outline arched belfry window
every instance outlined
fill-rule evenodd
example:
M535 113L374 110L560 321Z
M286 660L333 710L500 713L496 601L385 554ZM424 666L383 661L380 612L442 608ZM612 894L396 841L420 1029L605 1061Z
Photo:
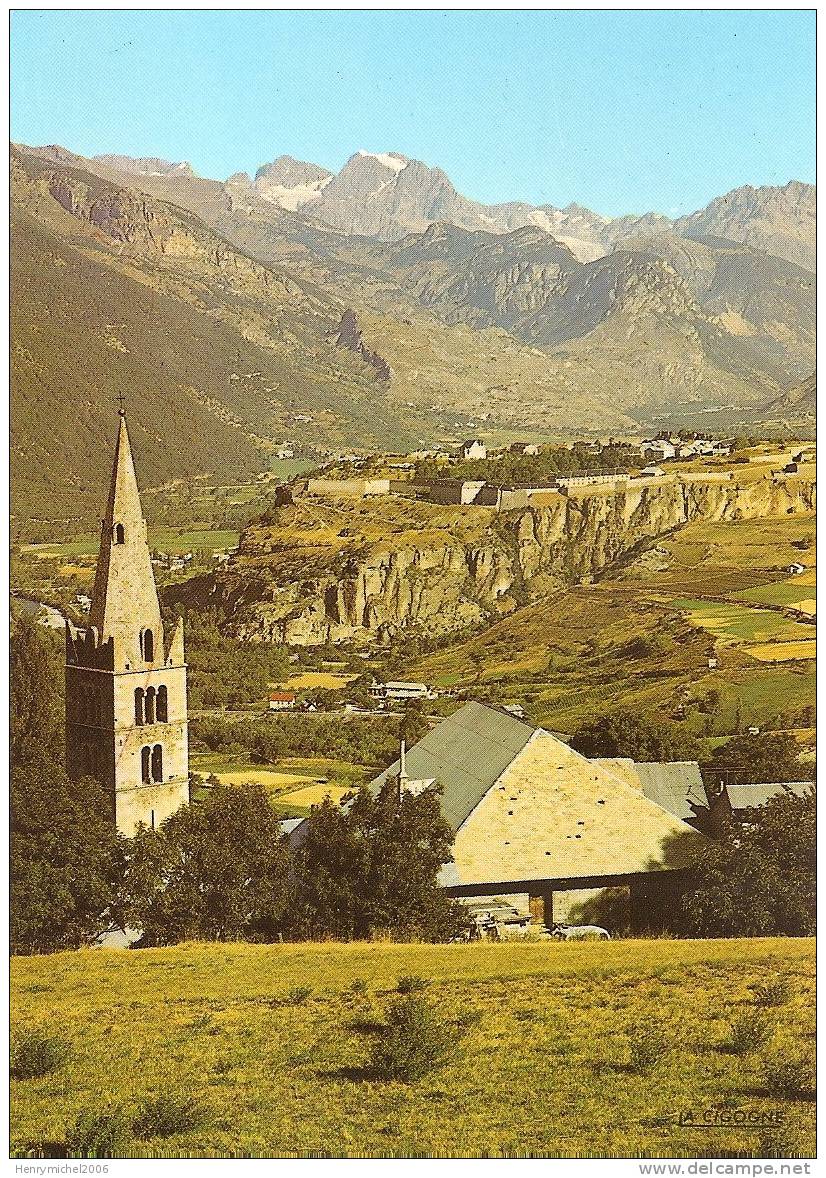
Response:
M151 764L152 782L163 782L162 746L157 744L152 749Z
M148 724L154 724L156 717L155 709L156 697L155 687L149 687L145 693L145 705L144 709L145 721Z
M156 720L160 722L166 722L168 719L168 709L167 688L163 685L157 688L156 701Z
M144 661L149 662L154 662L154 637L151 629L147 629L141 632L141 651Z
M113 544L123 544L125 540L124 526L120 523L116 523L113 528Z
M145 694L143 688L136 688L134 693L135 707L135 721L136 725L140 725L144 723L144 698Z
M151 768L150 764L151 758L151 748L145 745L141 750L141 779L143 783L151 783Z

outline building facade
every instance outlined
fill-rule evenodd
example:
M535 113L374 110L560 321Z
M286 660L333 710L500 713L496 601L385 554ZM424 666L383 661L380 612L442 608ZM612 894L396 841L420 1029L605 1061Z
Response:
M88 627L73 634L66 628L66 762L68 775L74 779L87 775L97 778L110 790L113 819L119 831L130 838L141 824L153 829L189 800L187 699L182 620L167 637L164 632L124 411L121 409L109 497L101 529L101 541Z

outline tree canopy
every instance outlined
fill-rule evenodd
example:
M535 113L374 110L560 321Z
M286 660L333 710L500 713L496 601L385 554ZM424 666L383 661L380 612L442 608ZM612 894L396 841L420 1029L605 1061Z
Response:
M717 840L698 843L693 867L694 884L683 898L676 930L690 936L813 936L816 919L816 803L814 787L801 798L788 790L770 799L764 806L750 810L746 823L729 822Z
M90 941L106 927L119 866L119 843L115 831L109 797L97 781L88 777L70 782L63 765L64 735L61 644L58 637L25 616L16 623L11 634L10 681L10 911L12 952L45 952L77 947Z
M143 945L164 945L186 940L230 940L269 941L277 939L285 908L288 868L286 847L277 818L261 785L250 784L241 786L217 785L206 798L181 808L154 831L142 827L129 844L121 898L123 919L143 931Z
M587 757L624 757L643 762L656 761L663 762L694 759L697 755L697 743L674 723L649 714L620 710L588 722L579 728L571 740L572 747Z
M463 925L463 910L437 885L440 868L452 859L453 832L440 812L440 790L432 787L415 794L405 790L399 798L395 781L390 781L375 795L363 787L347 808L336 807L328 800L313 811L306 825L305 837L294 858L292 934L306 938L333 936L348 939L362 939L382 934L401 939L446 940Z
M813 774L813 765L799 761L799 750L792 736L785 733L768 733L736 735L716 749L710 759L703 765L705 777L715 784L720 780L730 783L786 782L810 779Z

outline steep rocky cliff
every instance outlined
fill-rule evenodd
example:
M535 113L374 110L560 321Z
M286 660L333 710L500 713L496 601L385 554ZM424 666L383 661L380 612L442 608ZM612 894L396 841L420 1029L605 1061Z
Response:
M655 538L694 520L729 521L810 513L815 507L815 483L796 477L775 482L770 479L741 483L663 482L616 492L554 496L550 503L498 515L482 507L463 511L465 527L457 526L460 518L419 503L420 529L400 527L382 537L368 537L369 506L329 505L339 524L345 515L353 525L325 536L300 531L301 503L281 513L277 525L260 521L245 531L237 557L221 572L188 583L182 596L191 603L218 607L225 617L227 631L240 638L309 645L332 641L387 640L401 630L450 635L486 623L577 578L598 575ZM325 507L314 503L315 528Z

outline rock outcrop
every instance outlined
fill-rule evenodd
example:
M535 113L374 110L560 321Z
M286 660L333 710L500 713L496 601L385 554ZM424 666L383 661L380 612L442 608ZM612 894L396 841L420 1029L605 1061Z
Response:
M336 342L339 347L345 348L357 355L363 362L374 369L380 379L384 381L389 381L393 374L392 369L385 359L369 349L364 342L355 312L349 308L343 313L336 337Z
M807 479L793 478L736 483L664 482L614 492L560 495L555 503L501 514L476 508L481 525L477 538L459 539L446 527L439 538L432 528L421 542L374 542L366 548L343 549L326 561L311 544L303 551L277 530L252 526L242 537L238 555L225 570L189 583L184 592L190 601L217 607L227 620L226 629L237 638L303 645L345 641L382 641L402 631L450 635L483 625L554 588L587 576L596 576L643 548L645 543L695 520L728 521L811 513L815 506L815 483Z

